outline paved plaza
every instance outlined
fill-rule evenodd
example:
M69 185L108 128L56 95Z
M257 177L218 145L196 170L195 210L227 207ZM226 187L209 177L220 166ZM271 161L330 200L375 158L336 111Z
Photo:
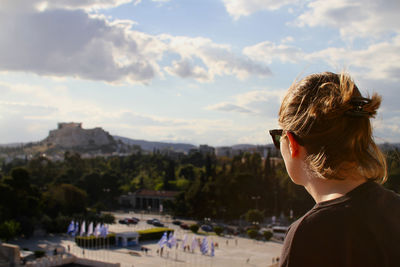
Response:
M162 256L156 251L160 249L156 241L141 242L139 246L125 248L117 247L90 249L84 249L75 245L72 237L67 237L66 235L32 239L13 242L17 244L22 248L29 248L30 250L41 249L47 249L50 254L54 246L59 245L63 246L66 250L70 249L70 252L78 257L113 263L120 263L122 267L148 267L152 266L179 267L183 266L206 267L266 266L271 266L275 258L280 256L282 244L272 241L267 242L251 240L247 238L231 236L223 237L212 235L207 236L208 240L218 244L215 250L215 256L206 255L202 255L198 247L194 253L184 251L181 247L181 243L185 233L188 237L189 245L194 237L203 239L205 235L201 234L194 235L191 231L186 230L182 230L179 226L173 225L170 218L156 215L132 214L115 213L116 220L134 216L142 220L136 225L124 225L118 224L110 225L109 231L114 232L122 232L133 231L152 228L153 226L146 223L146 220L150 218L157 218L164 223L166 227L175 229L177 239L180 246L169 249L164 247ZM141 246L149 249L147 253L141 250Z

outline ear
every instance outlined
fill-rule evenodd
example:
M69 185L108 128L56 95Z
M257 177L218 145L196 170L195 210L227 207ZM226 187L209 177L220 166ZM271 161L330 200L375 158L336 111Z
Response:
M286 134L288 138L289 142L289 146L292 159L293 158L297 157L299 154L299 150L300 146L296 140L295 139L292 133L288 132Z

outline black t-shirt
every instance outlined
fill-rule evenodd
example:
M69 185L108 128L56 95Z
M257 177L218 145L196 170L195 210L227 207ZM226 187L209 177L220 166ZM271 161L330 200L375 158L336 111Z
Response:
M371 181L369 181L357 187L342 197L317 204L301 218L292 224L285 239L280 265L286 267L366 267L390 267L400 266L400 196Z

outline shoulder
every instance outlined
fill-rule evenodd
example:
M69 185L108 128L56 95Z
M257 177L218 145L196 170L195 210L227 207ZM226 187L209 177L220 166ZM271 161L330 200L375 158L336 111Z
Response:
M353 233L349 229L349 219L351 212L343 205L336 205L332 207L314 208L307 213L301 218L292 224L288 231L284 244L281 257L282 261L282 266L341 266L340 257L336 255L344 254L343 247L347 240L352 238Z
M321 229L325 228L326 226L320 224L319 221L324 217L318 212L314 209L312 209L301 218L294 222L290 227L287 233L284 243L282 251L281 260L281 266L306 266L303 264L309 264L310 256L311 254L322 255L315 249L321 248L320 243L322 244L325 242L320 242L321 238ZM324 240L326 237L324 235Z

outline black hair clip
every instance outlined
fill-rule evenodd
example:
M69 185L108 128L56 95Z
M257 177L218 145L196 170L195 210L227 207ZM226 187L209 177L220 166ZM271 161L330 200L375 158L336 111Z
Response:
M353 107L353 109L346 111L345 114L350 116L359 117L363 117L372 115L370 112L363 110L364 105L368 104L372 101L370 99L362 97L352 97L350 101L350 102Z

